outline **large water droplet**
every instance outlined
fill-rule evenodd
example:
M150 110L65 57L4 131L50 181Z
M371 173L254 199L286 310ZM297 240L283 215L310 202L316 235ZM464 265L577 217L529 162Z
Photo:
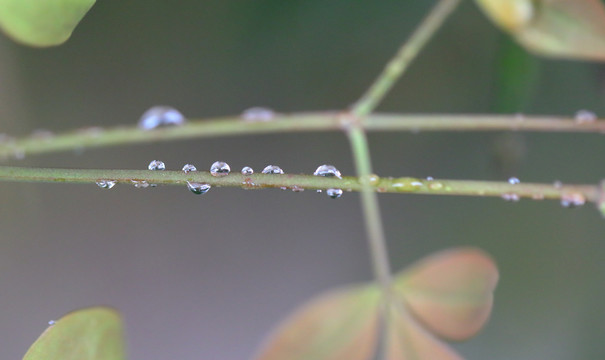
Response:
M263 174L284 174L284 172L279 166L273 165L267 165L262 171Z
M586 200L583 194L579 193L566 193L561 195L561 205L566 208L575 208L581 206L585 204Z
M241 173L243 175L251 175L255 172L254 171L251 167L247 166L246 166L242 168Z
M242 112L241 116L244 121L251 122L264 122L271 121L275 117L275 113L272 109L261 107L254 107L246 110Z
M328 189L327 188L326 193L330 198L335 199L339 198L343 194L343 190L341 189Z
M190 173L188 172L193 172L197 171L197 169L194 165L190 164L185 164L182 169L182 171L186 174Z
M96 185L103 189L110 189L114 187L116 183L116 181L114 180L98 180L97 182L96 180Z
M575 122L579 124L594 123L597 119L597 115L594 113L590 111L586 110L579 110L575 115Z
M206 183L203 183L187 182L187 186L189 190L193 193L198 195L203 194L204 194L210 190L211 187L212 186Z
M177 110L169 106L154 106L145 112L141 117L138 123L138 128L145 130L152 130L162 126L177 126L185 123L185 117Z
M325 164L318 167L313 174L313 175L317 176L332 177L336 177L340 179L342 179L341 173L340 172L337 168L332 165L329 165Z
M230 166L226 163L221 161L217 161L212 164L212 165L210 169L210 172L212 176L224 176L229 174L230 172Z
M508 179L508 183L512 185L519 184L520 182L520 180L519 179L515 177L512 177Z
M158 160L154 160L150 162L148 166L148 169L154 171L162 171L166 169L164 162Z

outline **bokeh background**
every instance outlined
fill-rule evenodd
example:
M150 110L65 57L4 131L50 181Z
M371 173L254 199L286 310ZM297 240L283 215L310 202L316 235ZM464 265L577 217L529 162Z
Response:
M109 192L91 185L1 183L0 196L0 358L18 360L51 320L77 308L101 304L117 307L126 319L130 359L247 359L270 328L298 304L324 289L372 279L357 193L345 195L336 201L314 192L253 191L214 189L204 196L194 196L185 189L170 187L141 190L119 185ZM49 49L25 48L0 35L0 132L22 137L40 128L58 132L82 127L132 124L151 105L168 104L195 118L235 114L252 106L267 106L283 112L345 108L361 95L385 63L429 9L433 1L157 1L98 1L65 45ZM491 321L477 338L456 346L467 359L604 359L605 287L605 222L591 204L576 210L564 209L555 202L508 202L498 199L432 197L409 195L379 195L393 267L399 269L427 254L450 247L472 244L491 253L502 273ZM536 59L515 48L468 0L453 16L381 106L380 111L460 113L508 112L512 113L572 115L581 108L605 115L605 70L598 64ZM438 178L501 180L517 175L522 181L596 183L603 178L603 135L479 133L392 133L370 135L375 171L384 176L432 176ZM345 175L354 173L348 143L342 134L325 133L208 139L81 151L32 157L8 163L25 166L143 169L151 159L162 159L171 170L190 162L203 169L220 158L236 169L248 164L258 170L271 162L292 173L310 173L321 163L334 163ZM525 84L512 92L506 78L520 72Z

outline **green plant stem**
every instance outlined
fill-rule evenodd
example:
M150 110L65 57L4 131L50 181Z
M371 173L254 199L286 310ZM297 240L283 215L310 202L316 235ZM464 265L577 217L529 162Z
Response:
M447 18L459 4L461 0L440 0L413 33L410 38L399 50L386 66L383 71L368 90L362 97L353 107L357 116L364 116L372 112L400 77L406 70L419 53L426 45Z
M154 142L216 137L300 132L345 131L349 125L344 119L342 112L318 112L286 115L277 115L274 121L253 123L245 122L237 117L191 121L183 126L145 131L136 127L94 128L83 129L56 135L34 135L18 139L0 138L0 159L70 150ZM464 115L372 114L363 119L363 128L367 131L401 131L418 132L441 131L503 131L589 133L605 133L605 120L580 123L571 118L545 116L535 117L526 117L519 115Z
M180 171L120 170L92 169L29 168L23 167L0 166L0 181L9 182L70 183L93 184L96 180L107 179L115 180L119 184L132 184L132 181L145 181L152 184L183 186L187 181L204 182L217 187L238 187L246 189L260 189L285 187L310 190L336 188L341 188L346 191L361 192L363 180L356 177L345 176L342 180L335 178L293 174L275 175L260 174L246 175L235 173L221 177L215 177L206 172L191 172L187 174ZM569 194L580 194L589 202L599 202L600 187L595 185L579 185L573 184L561 185L541 183L523 183L511 185L507 182L451 180L439 179L429 180L411 177L389 178L376 178L372 181L366 182L371 191L381 193L476 196L483 197L502 197L512 193L522 198L539 200L544 199L559 200Z

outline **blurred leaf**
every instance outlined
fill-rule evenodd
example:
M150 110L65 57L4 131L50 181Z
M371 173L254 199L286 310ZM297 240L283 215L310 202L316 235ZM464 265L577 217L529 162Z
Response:
M376 286L363 286L336 290L328 292L313 299L299 308L292 316L284 321L269 338L261 349L260 354L256 359L261 360L338 360L342 359L353 360L368 360L373 356L377 334L378 313L380 298L380 293Z
M441 252L426 258L398 275L394 281L395 293L403 299L406 308L429 330L439 336L452 340L465 340L476 334L485 323L491 311L493 299L493 292L498 280L498 271L493 261L483 252L477 249L469 248L461 248Z
M392 306L390 310L389 326L388 331L388 360L461 360L463 359L447 345L437 339L418 324L407 312L402 306Z
M547 56L605 61L605 5L599 0L476 0L484 11L496 24L512 34L518 42L528 49L538 54Z
M79 22L93 5L96 0L0 0L0 27L13 39L26 45L43 47L61 44L67 40Z
M23 360L125 360L123 337L122 321L118 313L111 309L99 307L76 311L68 314L46 329L26 353Z

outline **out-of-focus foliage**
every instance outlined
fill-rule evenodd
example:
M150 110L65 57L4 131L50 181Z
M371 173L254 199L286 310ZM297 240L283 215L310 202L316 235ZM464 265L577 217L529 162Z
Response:
M566 58L605 61L605 5L599 0L476 0L487 15L500 27L511 34L515 39L527 49L540 55Z
M340 359L366 360L371 358L375 350L378 318L381 304L388 306L388 345L389 359L396 360L462 359L448 345L440 341L436 336L452 340L465 340L476 334L486 321L491 311L494 289L498 279L498 272L492 260L481 251L469 247L441 252L429 257L401 273L395 278L393 295L387 302L381 301L381 290L375 285L332 291L318 297L305 304L281 325L264 345L258 360L303 359L335 360Z
M68 39L79 22L94 4L96 0L0 0L0 26L4 32L16 41L31 46L44 47L62 44Z
M76 311L66 315L47 328L26 353L23 360L121 360L125 359L122 322L121 318L117 312L111 309L100 307L96 307Z

